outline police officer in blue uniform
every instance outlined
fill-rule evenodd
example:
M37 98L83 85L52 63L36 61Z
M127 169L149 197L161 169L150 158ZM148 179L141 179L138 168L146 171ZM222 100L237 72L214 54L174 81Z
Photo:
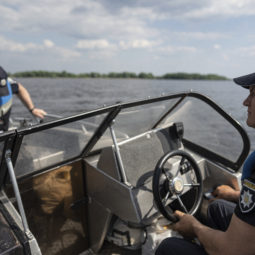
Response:
M156 251L155 255L173 255L190 254L203 255L207 254L214 255L255 255L255 164L255 152L252 152L247 158L243 167L242 178L242 187L241 191L235 190L226 185L218 186L213 193L215 200L210 205L208 209L208 225L203 225L194 217L177 210L174 214L178 217L179 221L173 225L173 229L183 235L184 239L176 238L170 238L166 239L161 243ZM235 83L249 89L249 96L244 100L243 105L248 108L247 125L251 127L255 128L255 73L242 76L234 79ZM186 241L189 240L194 240L195 238L200 242ZM231 95L231 91L228 93Z
M46 114L47 113L43 110L35 107L27 90L22 84L16 82L9 78L5 70L0 66L0 130L3 131L7 131L9 126L9 118L10 116L13 97L13 94L16 94L32 114L36 117L43 119Z

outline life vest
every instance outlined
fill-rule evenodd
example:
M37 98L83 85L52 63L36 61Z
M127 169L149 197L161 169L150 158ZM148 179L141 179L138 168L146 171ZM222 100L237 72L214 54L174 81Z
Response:
M12 105L12 91L10 82L8 79L7 73L5 71L1 66L0 68L0 117L1 117L7 113L10 109Z

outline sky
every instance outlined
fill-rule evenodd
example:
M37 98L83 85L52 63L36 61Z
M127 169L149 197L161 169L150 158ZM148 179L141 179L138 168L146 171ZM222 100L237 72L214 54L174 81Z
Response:
M0 34L0 64L10 73L32 70L63 71L63 70L74 73L84 73L95 72L104 73L125 71L138 73L143 72L159 75L176 72L200 73L202 74L213 73L226 76L231 78L250 73L255 71L255 35L254 31L255 17L255 0L249 0L99 0L0 0L1 19Z

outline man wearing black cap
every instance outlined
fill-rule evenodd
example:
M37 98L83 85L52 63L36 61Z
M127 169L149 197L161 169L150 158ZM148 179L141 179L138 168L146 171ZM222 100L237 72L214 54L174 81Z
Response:
M191 254L203 255L207 254L214 255L255 255L255 243L254 239L255 235L255 151L246 159L242 173L242 187L241 191L237 191L226 185L219 186L212 194L217 198L210 205L208 209L208 226L202 224L194 217L177 210L174 214L178 217L179 221L173 225L173 230L177 231L185 237L191 239L197 238L201 245L178 238L169 238L164 240L160 245L156 251L155 255L172 255ZM233 79L235 83L249 89L249 96L244 100L243 105L248 108L247 125L251 127L255 128L255 73Z
M27 108L33 115L42 119L45 115L47 113L43 110L35 107L27 90L22 84L16 82L9 78L5 70L0 66L0 130L3 131L7 131L9 126L9 119L11 111L12 101L12 96L13 94L17 94L17 95Z

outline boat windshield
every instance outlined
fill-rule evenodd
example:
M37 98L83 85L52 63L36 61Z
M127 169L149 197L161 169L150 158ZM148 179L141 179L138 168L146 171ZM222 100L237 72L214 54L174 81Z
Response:
M239 130L234 126L232 122L226 119L225 115L222 115L214 108L205 101L195 97L185 97L182 101L177 104L179 99L175 98L169 101L158 102L140 106L133 107L122 110L116 118L115 129L123 132L130 137L134 136L147 131L157 124L156 127L163 127L171 125L171 123L182 122L184 125L184 139L198 145L231 161L236 161L244 148L244 143L243 138L240 134ZM165 113L169 113L162 120L158 122L161 116L165 116Z
M106 146L113 145L113 140L109 128L112 125L118 142L145 132L154 128L160 128L165 127L177 122L182 122L184 126L184 141L205 153L211 152L213 156L225 159L228 166L238 170L246 157L249 150L249 140L246 133L242 127L219 107L208 98L196 93L180 93L182 94L171 95L130 103L120 104L103 108L97 110L66 118L15 131L0 135L0 147L2 154L10 147L13 154L13 160L17 177L21 177L28 174L32 174L38 171L59 165L69 161L81 158ZM1 165L3 167L3 159Z
M214 110L212 110L212 107L204 102L196 98L185 98L179 106L162 122L161 126L167 125L167 123L176 122L183 122L184 126L184 139L185 139L204 148L220 155L234 162L239 156L244 147L244 143L242 137L236 128L229 122L224 117Z

